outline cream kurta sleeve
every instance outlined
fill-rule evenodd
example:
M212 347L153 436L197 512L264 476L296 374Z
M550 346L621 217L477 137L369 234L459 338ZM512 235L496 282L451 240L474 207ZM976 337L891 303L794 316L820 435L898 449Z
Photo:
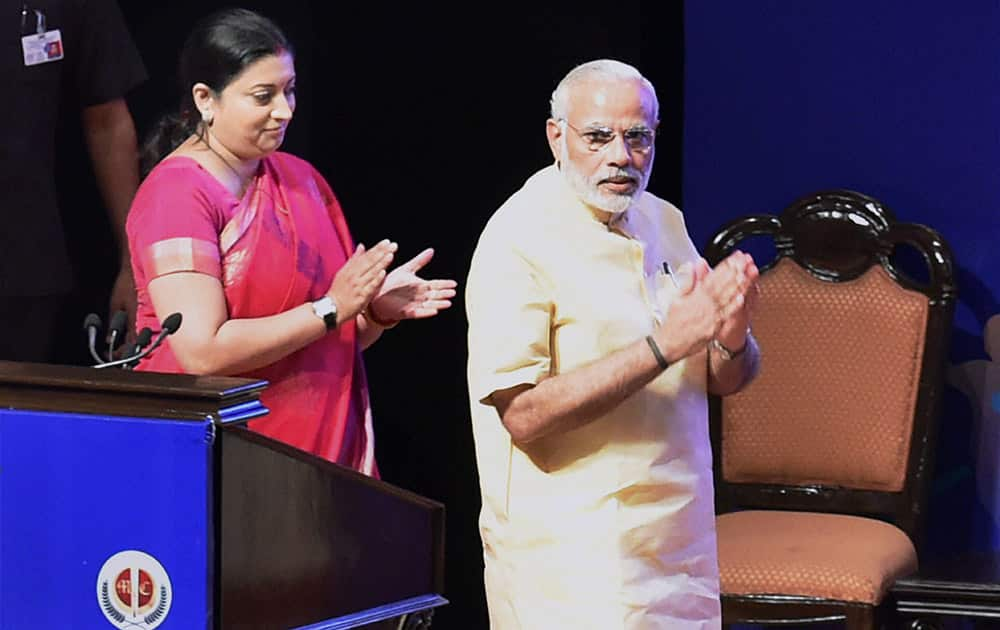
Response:
M469 379L472 399L487 404L492 404L489 398L494 392L522 384L536 384L550 373L551 360L550 345L550 330L553 307L548 278L539 270L533 267L505 236L503 226L493 225L484 234L474 257L466 287L466 305L469 316Z

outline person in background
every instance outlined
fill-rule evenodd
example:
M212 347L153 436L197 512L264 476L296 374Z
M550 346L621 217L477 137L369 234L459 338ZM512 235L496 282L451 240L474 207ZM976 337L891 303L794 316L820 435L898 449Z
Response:
M749 256L738 251L711 270L695 251L679 209L645 191L653 163L659 112L654 87L635 68L613 60L597 60L574 68L555 88L546 133L555 163L534 174L489 220L476 247L466 285L470 402L482 497L480 527L485 559L485 580L491 627L497 630L672 630L721 626L706 390L723 396L741 390L756 374L759 352L749 330L759 271Z
M431 248L389 271L398 245L386 239L370 247L353 243L342 209L326 180L308 162L278 150L296 109L294 51L281 30L270 20L249 10L229 9L201 19L188 38L180 55L179 76L185 95L179 113L165 118L146 144L147 163L154 165L140 186L128 218L128 234L138 294L137 327L160 328L158 323L175 311L184 315L180 329L138 369L261 378L270 382L261 399L271 414L249 424L252 429L336 463L375 476L371 412L361 352L400 320L430 317L450 306L456 284L453 280L424 280L416 274L433 256Z
M124 96L147 78L145 70L115 0L42 0L32 3L8 3L9 37L0 69L11 90L0 109L8 124L0 151L0 202L5 224L0 236L0 359L42 362L54 361L59 329L66 324L60 319L74 286L74 276L57 200L55 166L58 151L57 134L61 115L78 117L97 183L117 241L121 263L111 294L109 313L120 310L135 314L135 293L125 235L126 214L139 182L136 130ZM73 314L73 328L77 331L84 314Z

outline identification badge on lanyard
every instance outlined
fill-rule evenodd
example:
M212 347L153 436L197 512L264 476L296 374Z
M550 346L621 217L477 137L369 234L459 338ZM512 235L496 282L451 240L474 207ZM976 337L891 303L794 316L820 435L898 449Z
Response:
M46 16L40 11L34 8L36 23L35 33L23 36L21 40L25 66L33 66L63 59L64 53L60 29L46 30ZM22 26L24 28L29 9L25 5L22 10Z

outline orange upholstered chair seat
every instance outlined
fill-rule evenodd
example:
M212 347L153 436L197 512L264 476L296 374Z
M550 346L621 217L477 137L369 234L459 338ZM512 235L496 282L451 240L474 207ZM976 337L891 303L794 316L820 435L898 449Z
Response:
M878 520L845 515L820 513L748 510L720 515L717 520L721 589L728 595L780 594L877 605L895 580L916 570L917 554L908 536L899 528Z

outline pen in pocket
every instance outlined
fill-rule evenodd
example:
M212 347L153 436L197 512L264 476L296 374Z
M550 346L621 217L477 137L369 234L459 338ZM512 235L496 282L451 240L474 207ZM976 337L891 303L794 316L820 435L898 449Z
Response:
M664 274L668 276L675 288L679 288L679 285L671 269L669 262L663 260L662 267Z

